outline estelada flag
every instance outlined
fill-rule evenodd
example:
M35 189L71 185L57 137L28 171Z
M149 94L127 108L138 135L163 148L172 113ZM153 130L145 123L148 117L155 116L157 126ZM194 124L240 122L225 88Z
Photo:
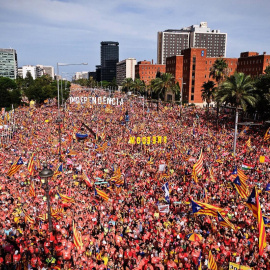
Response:
M30 175L33 175L34 167L34 157L35 155L34 152L29 160L28 166L28 170Z
M21 167L23 165L23 161L21 157L20 156L14 164L13 163L9 170L7 174L8 177L9 175L9 177L16 173Z

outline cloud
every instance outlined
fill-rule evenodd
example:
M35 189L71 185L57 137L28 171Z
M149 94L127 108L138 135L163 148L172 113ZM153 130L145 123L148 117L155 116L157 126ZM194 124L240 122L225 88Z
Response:
M89 62L89 69L93 70L100 61L100 42L107 40L120 41L120 60L129 57L135 57L139 61L145 59L156 60L157 42L157 32L172 28L177 29L194 24L198 24L202 21L207 21L210 28L228 32L227 56L237 57L241 51L252 50L263 52L267 50L270 37L266 34L270 26L268 15L270 4L268 0L230 0L226 1L212 0L201 1L197 0L190 1L176 0L158 0L154 1L146 0L133 1L129 0L74 0L66 1L44 0L12 0L6 1L0 0L1 4L0 16L1 28L0 42L2 47L12 47L18 50L19 65L43 63L54 65L58 62L66 62L70 61ZM73 69L80 69L79 65Z

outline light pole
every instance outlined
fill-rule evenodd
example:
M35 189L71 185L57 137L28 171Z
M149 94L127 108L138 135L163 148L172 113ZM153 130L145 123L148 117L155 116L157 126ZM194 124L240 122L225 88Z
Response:
M57 83L58 99L58 116L60 113L60 106L59 91L59 66L63 66L78 65L88 65L88 63L77 63L79 64L75 63L57 63Z
M48 178L52 177L54 173L52 170L47 168L47 164L46 163L42 166L44 167L42 171L39 174L39 175L42 181L44 178L45 182L45 187L47 202L47 209L49 225L49 231L52 232L52 227L51 210L49 194L49 191Z

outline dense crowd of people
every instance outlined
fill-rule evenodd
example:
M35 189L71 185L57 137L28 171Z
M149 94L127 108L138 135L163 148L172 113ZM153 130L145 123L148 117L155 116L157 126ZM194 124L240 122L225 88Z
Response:
M262 212L267 217L269 213L269 195L265 190L270 174L268 162L260 163L260 156L269 157L269 143L262 139L266 128L254 126L238 135L236 154L232 156L232 149L234 132L232 119L221 116L217 130L215 115L201 108L163 104L155 105L138 98L115 92L110 95L124 100L122 105L94 104L89 101L70 104L58 110L57 103L51 103L37 108L21 107L15 110L17 128L9 143L2 145L0 161L0 202L1 206L0 239L0 261L1 269L151 269L208 269L208 257L211 252L217 264L217 269L229 269L230 262L255 269L270 269L270 258L269 229L266 228L267 245L261 257L258 252L258 223L232 183L232 174L236 166L240 170L243 163L253 165L252 169L245 171L250 192L254 186L258 187ZM235 230L221 225L215 216L193 214L191 200L203 202L220 207L227 213L227 217L234 226ZM56 173L49 180L49 197L52 215L52 231L49 230L48 211L44 179L38 177L44 163ZM72 97L109 96L105 91L84 90L72 84L71 93ZM192 175L192 169L202 150L203 156L203 172L196 183ZM7 176L11 166L20 156L24 163L14 175ZM151 137L150 144L145 141L131 143L130 137ZM31 176L27 164L34 153L34 170ZM60 127L61 148L59 142L59 125L56 120L60 113L62 121ZM163 187L166 182L169 188L169 198L165 196ZM88 135L87 139L78 139L75 134ZM198 234L200 238L188 239L189 234ZM251 146L247 147L246 142L250 138ZM167 140L158 141L157 135Z

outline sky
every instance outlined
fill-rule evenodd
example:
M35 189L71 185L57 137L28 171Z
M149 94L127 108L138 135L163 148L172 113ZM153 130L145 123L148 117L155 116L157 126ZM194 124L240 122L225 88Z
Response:
M70 66L60 66L59 73L66 77L71 76L77 71L95 71L95 66L100 64L100 41L119 41L119 61L133 56L138 61L144 60L157 61L157 32L169 29L178 29L205 21L211 29L218 29L228 34L227 47L227 57L239 57L241 51L256 51L261 54L265 51L270 55L270 21L269 17L270 5L270 0L191 0L187 1L179 0L66 0L0 0L0 21L1 25L0 40L0 48L16 48L18 59L18 66L27 65L51 65L56 68L57 63L64 63L77 64L87 62L87 66L74 65Z

